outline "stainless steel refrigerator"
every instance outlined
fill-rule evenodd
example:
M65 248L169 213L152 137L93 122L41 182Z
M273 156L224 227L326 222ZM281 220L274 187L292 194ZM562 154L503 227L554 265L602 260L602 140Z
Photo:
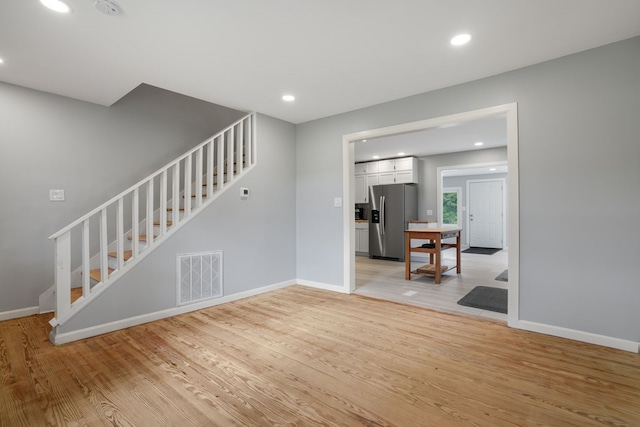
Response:
M408 221L417 220L417 186L412 184L390 184L388 185L377 185L369 187L370 214L369 225L369 254L371 258L380 258L404 261L404 244L405 240L404 232L408 227Z

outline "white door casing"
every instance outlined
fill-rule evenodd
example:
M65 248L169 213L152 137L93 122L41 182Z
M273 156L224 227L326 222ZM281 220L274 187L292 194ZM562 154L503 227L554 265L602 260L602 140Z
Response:
M478 180L468 181L467 185L468 203L468 215L469 245L473 247L503 248L504 195L504 179L498 180Z
M361 131L343 135L343 194L345 207L351 205L354 199L355 187L353 178L354 174L354 146L356 141L375 137L386 136L439 127L444 125L461 123L487 117L500 116L506 117L507 125L507 137L509 177L509 215L508 228L509 243L508 264L509 274L508 319L508 326L522 328L519 316L519 199L518 195L519 183L518 160L518 115L517 102L460 113L380 128ZM355 252L354 248L355 232L354 209L343 209L343 228L344 280L342 286L331 286L327 285L327 289L350 293L355 290ZM441 196L441 179L439 179L439 199Z

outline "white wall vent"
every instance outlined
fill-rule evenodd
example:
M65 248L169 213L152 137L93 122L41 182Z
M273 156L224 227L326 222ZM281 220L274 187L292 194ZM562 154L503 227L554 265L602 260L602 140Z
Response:
M217 252L212 252L188 254L179 254L177 258L177 295L178 305L182 305L189 304L209 299L218 298L223 295L222 264L223 254L221 250Z

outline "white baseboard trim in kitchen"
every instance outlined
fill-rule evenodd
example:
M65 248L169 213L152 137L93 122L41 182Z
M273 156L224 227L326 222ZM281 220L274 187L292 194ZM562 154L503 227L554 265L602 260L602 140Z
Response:
M576 330L533 322L527 321L519 320L513 325L509 325L516 328L539 333L588 343L617 349L636 353L640 353L640 343L628 340L612 337Z
M325 290L342 293L347 293L343 286L333 285L317 282L301 279L296 279L298 284L314 288Z
M24 317L36 314L39 314L39 307L29 307L21 309L14 310L2 312L0 312L0 321L10 320L17 318Z
M51 337L52 342L57 345L75 341L111 332L146 323L215 306L268 292L298 284L295 279L286 281L226 296L219 298L185 306L176 307L112 322L87 328L64 333L52 334Z

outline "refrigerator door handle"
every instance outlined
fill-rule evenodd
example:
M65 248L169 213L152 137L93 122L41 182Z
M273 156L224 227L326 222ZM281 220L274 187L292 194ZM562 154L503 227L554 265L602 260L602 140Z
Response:
M381 196L380 199L380 209L381 215L380 219L381 229L381 234L384 235L385 233L385 196Z

